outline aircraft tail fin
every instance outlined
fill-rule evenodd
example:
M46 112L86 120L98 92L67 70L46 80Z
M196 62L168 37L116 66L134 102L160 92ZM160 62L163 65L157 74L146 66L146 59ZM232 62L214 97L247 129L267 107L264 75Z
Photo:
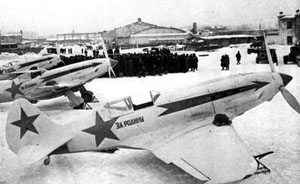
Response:
M8 112L6 124L6 136L7 142L11 150L17 155L19 160L22 164L27 165L31 164L37 161L50 154L55 150L69 141L74 135L63 125L55 124L51 119L25 99L18 99L13 103Z

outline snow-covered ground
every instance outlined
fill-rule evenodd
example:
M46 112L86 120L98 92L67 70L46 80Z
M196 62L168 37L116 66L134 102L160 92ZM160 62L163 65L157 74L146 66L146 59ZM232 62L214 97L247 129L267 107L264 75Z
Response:
M49 166L44 166L42 161L28 167L19 166L16 156L8 148L5 137L5 122L8 109L11 103L2 103L0 109L0 183L46 183L50 184L69 183L100 183L104 184L117 183L173 183L198 183L200 182L173 165L167 165L148 151L126 150L120 150L114 154L92 153L80 153L64 155L56 155L51 157L51 162ZM267 183L271 184L276 183L280 184L285 183L297 184L300 180L300 115L292 110L279 93L274 99L259 106L234 119L233 124L239 134L252 151L254 155L273 150L274 154L268 156L261 161L272 170L270 174L260 174L235 183L246 184ZM149 91L174 91L197 82L237 73L264 71L270 71L268 64L255 64L255 54L247 55L247 44L242 44L220 49L215 52L196 52L197 56L206 54L210 56L199 57L199 71L159 76L149 76L142 78L97 79L87 84L87 89L92 90L100 100L102 104L110 100L131 95L135 104L150 99ZM282 56L289 52L289 46L270 45L271 48L276 48L279 62L279 66L274 66L278 72L289 74L294 77L286 88L300 101L300 81L299 68L295 65L283 65ZM55 110L61 114L68 108L68 99L61 97L56 99L41 101L36 105L42 110ZM220 64L221 54L229 54L231 63L229 71L221 71ZM241 65L236 65L235 54L239 49L242 56ZM69 114L62 119L72 119Z

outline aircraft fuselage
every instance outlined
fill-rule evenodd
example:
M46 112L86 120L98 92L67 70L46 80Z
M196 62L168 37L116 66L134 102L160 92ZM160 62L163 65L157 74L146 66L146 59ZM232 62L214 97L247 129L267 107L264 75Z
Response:
M212 123L216 114L226 114L231 120L258 105L274 97L283 83L280 74L267 72L263 73L257 73L239 74L202 83L171 93L162 93L146 102L142 104L134 104L134 100L129 97L110 103L101 109L84 117L84 120L77 120L66 125L75 131L77 135L64 146L64 152L97 151L119 147L142 148L146 145L151 145L152 142L157 142L156 137L163 138L155 135L163 135L167 138L179 136L177 132L183 132L181 130L189 131ZM123 103L127 105L121 110L113 107ZM60 149L55 152L60 153ZM80 128L80 133L77 132Z

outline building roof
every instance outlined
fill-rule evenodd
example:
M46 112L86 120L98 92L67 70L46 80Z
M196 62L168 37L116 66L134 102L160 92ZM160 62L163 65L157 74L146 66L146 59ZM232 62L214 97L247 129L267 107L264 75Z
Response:
M121 26L117 28L114 29L117 29L125 27L130 27L134 25L144 26L155 27L156 25L144 22L140 20L137 21L130 24L124 25L126 26Z
M138 21L131 24L126 25L121 27L116 28L112 31L115 31L115 34L117 38L128 38L133 34L142 30L144 30L152 27L156 27L156 25L147 23L146 22L142 22L141 19L138 19Z
M189 33L187 32L183 33L162 33L146 34L136 34L130 36L132 37L150 37L165 36L178 36L189 35Z
M208 40L217 39L224 39L239 38L247 38L252 37L250 38L254 38L256 37L252 35L248 35L242 34L244 35L222 35L214 36L200 37L200 38Z
M282 17L279 18L282 19L295 19L295 16L293 15L286 15Z
M141 30L134 33L131 35L142 35L143 33L144 32L146 32L150 30L156 29L160 30L158 29L165 30L172 30L177 32L176 34L181 33L188 34L188 32L181 29L171 27L155 26L156 27L152 27ZM157 34L175 34L174 32L169 32L171 33L154 33ZM144 33L145 35L151 35L148 33L149 34L145 33Z
M1 37L16 37L16 36L20 37L23 35L19 33L8 33L6 34L1 34Z

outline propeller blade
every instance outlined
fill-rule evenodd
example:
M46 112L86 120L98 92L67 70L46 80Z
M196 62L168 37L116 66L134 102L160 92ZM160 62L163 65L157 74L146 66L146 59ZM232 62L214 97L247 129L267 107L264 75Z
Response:
M59 50L59 45L57 43L55 46L56 51L58 56L61 56L60 49Z
M276 72L273 61L271 55L268 45L267 41L264 30L263 32L264 39L265 43L265 46L267 54L268 61L272 72Z
M282 87L281 85L280 90L284 98L287 102L294 110L300 114L300 105L294 96L283 86Z
M106 46L104 40L102 36L100 36L100 39L102 43L103 51L106 59L106 63L107 61L109 64L108 70L109 78L114 77L116 77L116 76L111 64L111 61L108 55ZM113 76L112 75L113 73Z
M102 36L101 35L100 39L102 43L103 51L106 59L109 59L106 46L104 40Z

